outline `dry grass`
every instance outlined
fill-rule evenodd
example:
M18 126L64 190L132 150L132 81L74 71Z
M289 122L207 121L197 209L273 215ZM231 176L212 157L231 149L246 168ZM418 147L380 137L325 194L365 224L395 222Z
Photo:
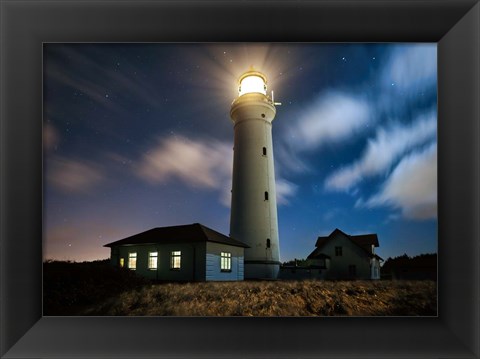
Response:
M85 309L77 314L81 315L164 316L340 316L433 316L437 313L436 283L431 281L340 281L336 282L326 281L246 281L242 282L222 282L149 284L142 287L124 292L103 302Z

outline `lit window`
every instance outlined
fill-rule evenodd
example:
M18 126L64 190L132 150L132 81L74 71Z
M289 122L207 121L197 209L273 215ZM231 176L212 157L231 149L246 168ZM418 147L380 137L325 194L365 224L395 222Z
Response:
M121 268L125 267L124 266L124 258L120 258L120 263L119 263Z
M227 252L221 252L221 271L231 271L231 253Z
M337 246L336 248L335 246L335 255L338 256L342 256L342 248L341 246Z
M131 252L133 253L129 253L129 255L128 268L134 270L136 269L137 257L137 253L135 252Z
M149 256L148 267L149 269L153 270L157 269L158 261L158 252L149 252Z
M171 254L171 269L175 269L179 270L181 267L181 251L172 251Z
M268 198L268 193L266 190L264 193L264 198L267 202Z

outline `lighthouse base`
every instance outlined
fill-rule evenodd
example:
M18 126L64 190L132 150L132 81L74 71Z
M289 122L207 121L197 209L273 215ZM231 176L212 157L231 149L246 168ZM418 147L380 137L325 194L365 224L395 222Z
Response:
M278 277L281 262L275 261L252 261L246 260L244 266L244 279L277 279Z

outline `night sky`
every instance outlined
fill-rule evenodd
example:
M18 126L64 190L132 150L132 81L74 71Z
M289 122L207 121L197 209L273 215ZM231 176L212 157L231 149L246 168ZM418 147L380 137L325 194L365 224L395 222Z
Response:
M44 259L82 261L109 258L109 249L104 244L156 227L198 222L229 235L230 196L233 155L233 123L229 117L230 106L237 93L237 78L252 65L268 77L268 92L273 91L278 106L273 128L281 261L306 257L314 249L315 239L338 228L349 234L378 233L380 245L376 252L385 259L406 253L412 255L437 252L437 44L141 44L44 44Z

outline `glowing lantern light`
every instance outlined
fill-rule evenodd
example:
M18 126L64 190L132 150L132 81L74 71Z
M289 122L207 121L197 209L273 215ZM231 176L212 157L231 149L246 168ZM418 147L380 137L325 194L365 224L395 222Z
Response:
M260 93L266 95L267 88L266 83L266 79L264 75L258 72L254 71L249 71L242 75L239 81L240 85L239 86L239 96L250 93Z

